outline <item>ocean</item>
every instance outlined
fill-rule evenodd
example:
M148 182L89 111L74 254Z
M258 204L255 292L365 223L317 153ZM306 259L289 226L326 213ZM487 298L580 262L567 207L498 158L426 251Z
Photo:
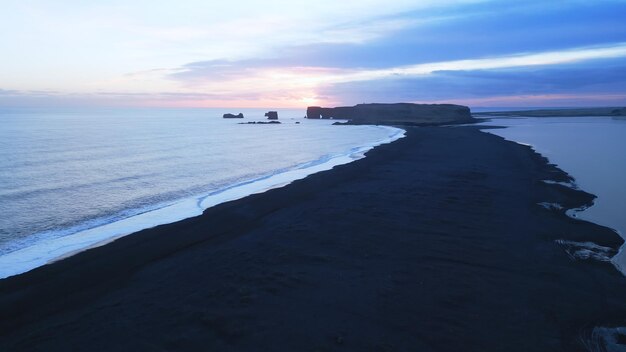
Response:
M483 124L508 127L503 129L490 129L485 131L498 135L506 139L531 146L575 179L574 186L597 196L592 207L575 210L569 214L580 219L590 221L611 228L626 240L626 217L624 216L626 207L626 183L623 178L626 173L626 120L609 117L582 117L516 118L495 118ZM622 246L621 250L611 261L626 276L626 246Z
M239 122L265 121L264 110L252 109L81 109L69 110L13 109L0 111L0 249L0 278L16 275L79 251L102 244L140 230L198 215L211 206L284 185L313 173L361 158L366 151L377 145L403 137L404 130L382 126L332 126L335 121L302 119L305 110L278 110L280 125L247 125ZM222 119L222 113L244 113L245 119Z

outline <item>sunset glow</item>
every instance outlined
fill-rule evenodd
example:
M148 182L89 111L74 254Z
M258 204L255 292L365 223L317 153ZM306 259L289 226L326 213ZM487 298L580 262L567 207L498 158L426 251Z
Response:
M44 0L25 2L11 0L3 3L0 27L7 35L0 38L0 46L5 54L0 73L0 106L64 105L214 107L301 107L309 105L352 104L363 101L482 102L514 102L524 99L529 104L547 104L563 101L560 96L577 96L570 102L577 105L626 104L623 95L616 94L625 90L626 28L619 14L626 12L626 4L622 1L578 2L551 4L533 1L514 5L505 1L369 1L333 3L321 1L294 4L284 1L268 1L261 6L251 0L219 5L189 0L182 6L171 7L167 2L114 1L106 6L79 4L63 0L53 7ZM592 72L612 78L599 83L575 78ZM528 78L541 76L541 83ZM500 88L508 80L506 92Z

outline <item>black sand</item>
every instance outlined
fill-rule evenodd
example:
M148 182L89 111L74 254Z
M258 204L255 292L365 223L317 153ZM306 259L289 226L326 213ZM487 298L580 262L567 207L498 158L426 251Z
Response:
M622 240L608 229L566 217L561 210L547 210L536 203L557 202L572 207L590 203L592 195L541 182L542 179L564 180L568 177L530 149L468 127L409 129L408 138L369 151L367 158L307 178L286 187L211 208L203 216L148 230L16 277L0 281L0 351L464 351L583 351L595 326L619 326L626 319L626 280L609 263L591 260L572 260L555 240L590 241L617 249Z

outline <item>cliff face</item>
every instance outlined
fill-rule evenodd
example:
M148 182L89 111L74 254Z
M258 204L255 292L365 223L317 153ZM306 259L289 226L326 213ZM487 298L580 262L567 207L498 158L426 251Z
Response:
M307 118L312 119L348 119L350 124L378 124L411 125L433 125L467 123L475 122L470 113L470 109L465 106L449 104L424 104L398 103L396 104L361 104L351 107L344 107L326 108L313 106L307 108Z
M277 111L270 111L266 113L265 112L265 117L266 117L270 120L276 120L278 119L278 115Z

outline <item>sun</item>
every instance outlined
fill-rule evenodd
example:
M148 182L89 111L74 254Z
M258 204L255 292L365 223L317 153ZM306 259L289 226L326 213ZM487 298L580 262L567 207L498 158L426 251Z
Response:
M315 105L318 101L317 97L311 96L307 96L309 97L302 97L299 101L308 105Z

